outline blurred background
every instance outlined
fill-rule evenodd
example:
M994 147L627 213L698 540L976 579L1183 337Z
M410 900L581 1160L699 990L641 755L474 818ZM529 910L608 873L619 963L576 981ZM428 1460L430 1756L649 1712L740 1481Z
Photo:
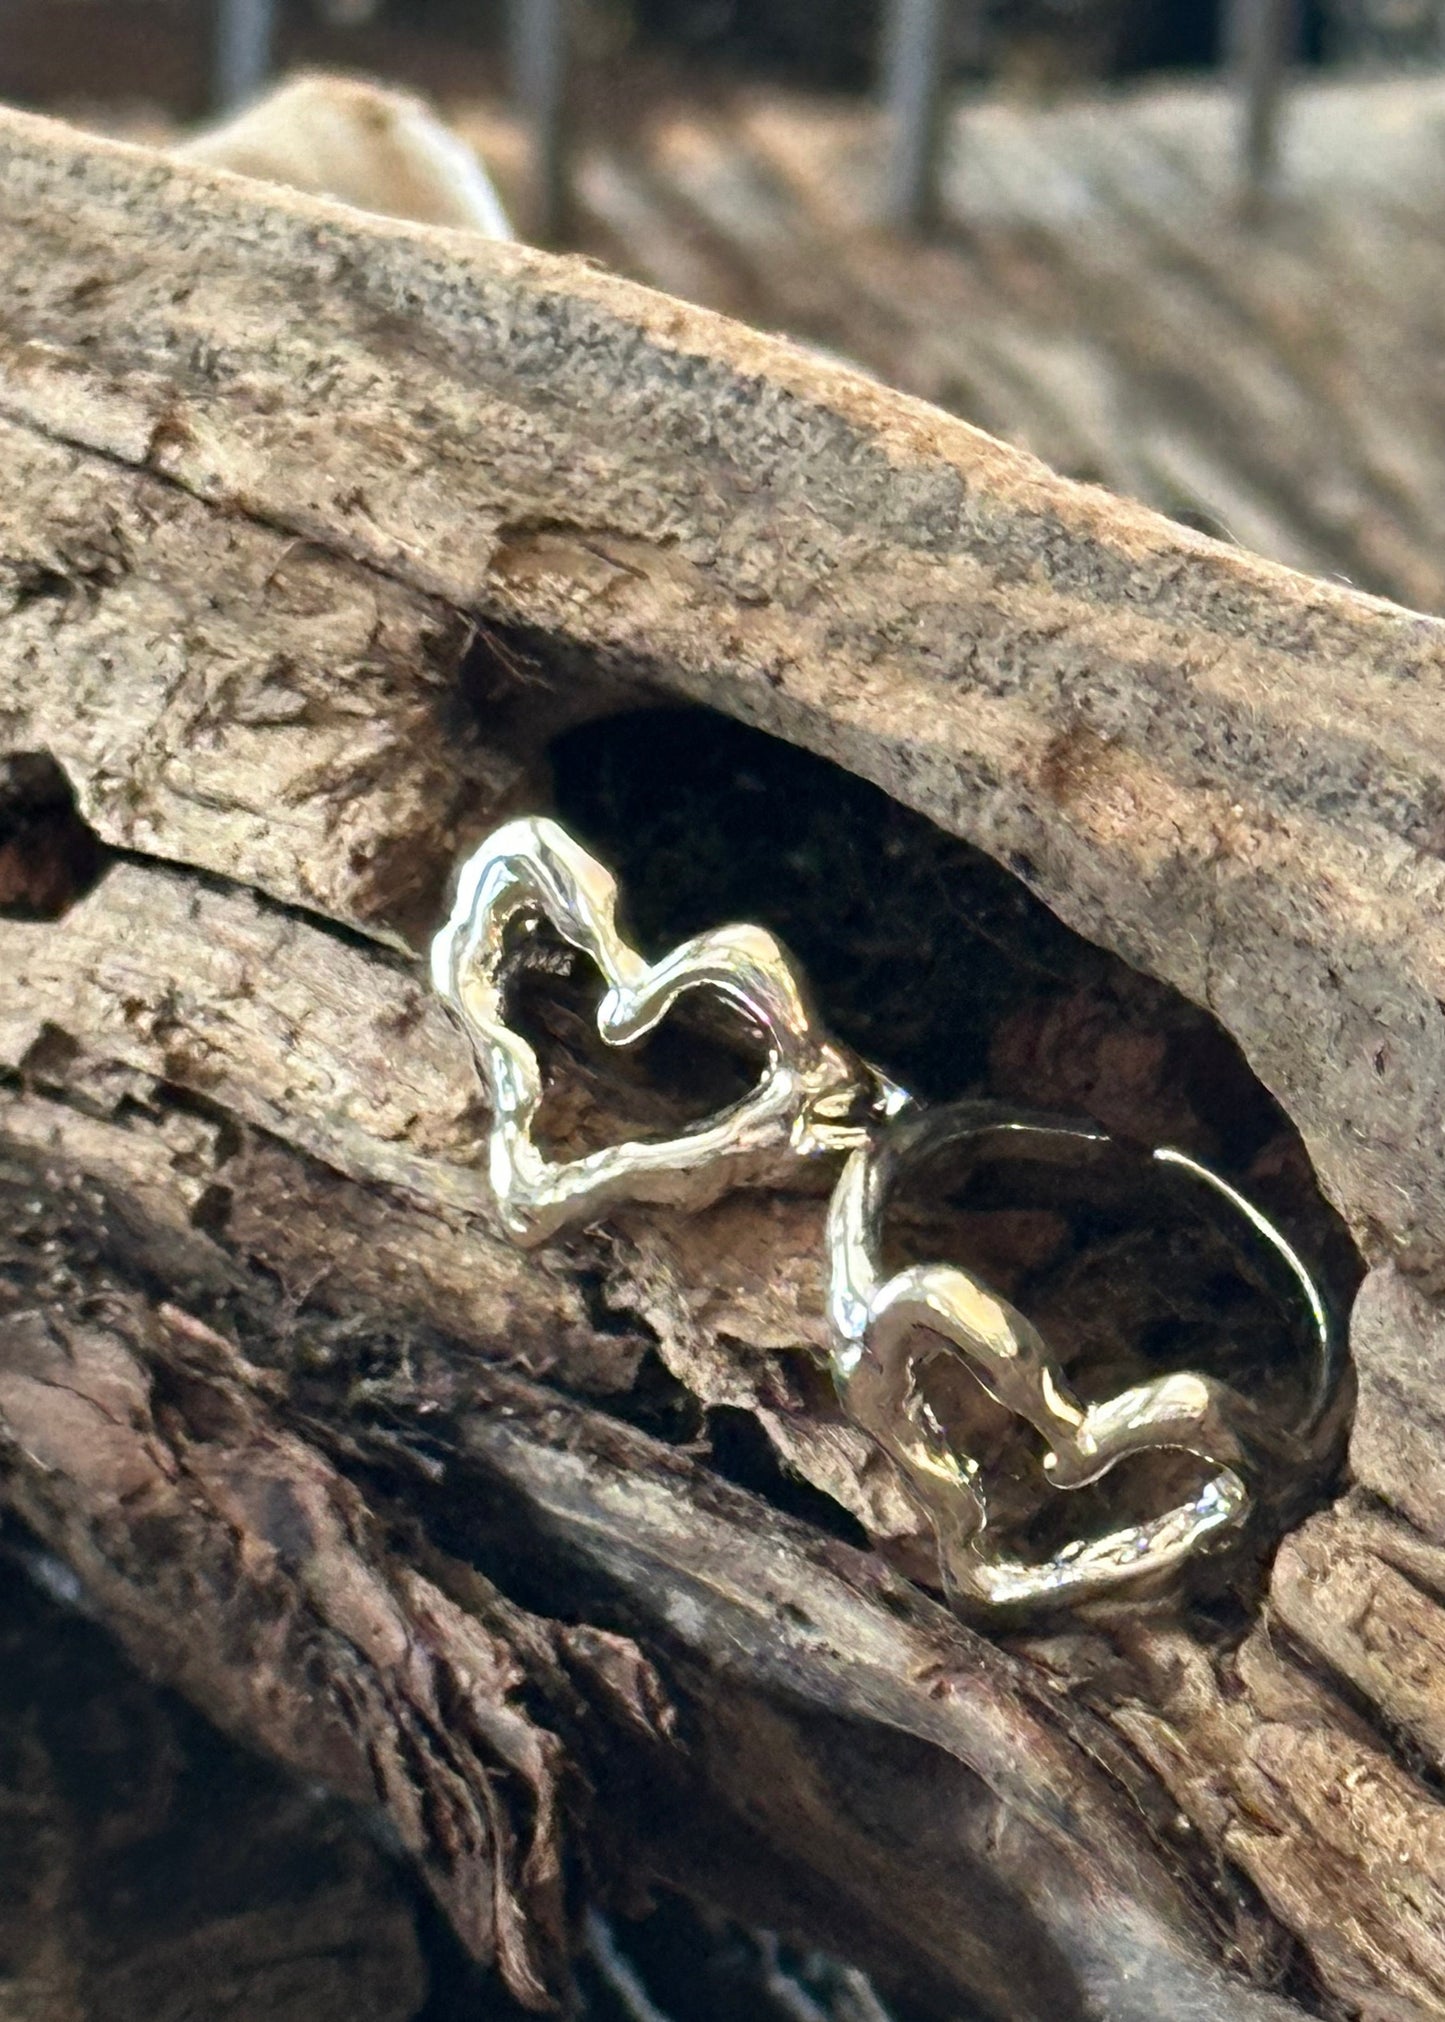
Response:
M1062 471L1141 497L1175 518L1293 565L1433 610L1445 606L1445 405L1439 400L1445 296L1445 0L0 0L0 97L135 137L163 140L245 103L299 66L349 72L422 93L483 160L521 237L587 252L626 274L824 349L1034 451Z

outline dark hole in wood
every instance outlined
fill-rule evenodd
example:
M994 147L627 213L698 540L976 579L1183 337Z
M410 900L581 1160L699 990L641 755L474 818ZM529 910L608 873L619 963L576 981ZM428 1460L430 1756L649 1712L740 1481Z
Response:
M720 1913L663 1890L645 1917L610 1917L590 1929L579 1971L588 2016L598 2022L637 2022L650 2013L683 2022L848 2022L886 2015L886 2022L913 2022L931 2011L904 2002L890 1989L887 2010L865 2000L858 1973L816 1950L791 1944L766 1931L749 1930ZM628 1975L652 2003L651 2012L620 1993Z
M713 1408L707 1415L709 1456L718 1473L756 1492L765 1492L777 1507L864 1549L868 1538L861 1524L827 1496L781 1466L759 1422L750 1412L726 1406Z
M0 756L0 917L54 921L95 884L105 863L105 848L80 815L70 783L59 765L45 752L27 752Z
M671 1137L739 1101L756 1082L764 1060L763 1042L726 1006L697 992L687 994L652 1033L625 1049L609 1045L599 1035L595 1012L605 984L592 964L544 927L519 938L509 979L507 1016L537 1052L545 1090L533 1135L547 1156L575 1159L620 1140L655 1141ZM663 951L649 947L641 951L652 957Z

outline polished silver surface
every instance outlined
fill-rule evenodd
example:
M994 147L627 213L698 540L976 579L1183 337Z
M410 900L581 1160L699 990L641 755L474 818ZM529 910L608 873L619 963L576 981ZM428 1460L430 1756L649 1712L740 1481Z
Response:
M935 1530L946 1587L960 1602L1006 1606L1092 1597L1163 1574L1243 1522L1251 1507L1251 1473L1292 1444L1231 1387L1191 1371L1168 1374L1091 1405L1081 1402L1028 1317L966 1270L942 1264L913 1265L887 1276L882 1264L884 1214L903 1172L949 1147L967 1146L976 1154L1087 1161L1117 1150L1105 1132L1066 1120L1017 1116L976 1103L910 1112L849 1157L833 1197L827 1231L832 1368L843 1407L893 1459L917 1508ZM1047 1445L1043 1466L1053 1487L1072 1490L1099 1479L1125 1456L1159 1448L1184 1449L1212 1469L1196 1493L1151 1519L1071 1543L1039 1563L1012 1557L989 1534L986 1484L976 1460L955 1448L929 1407L923 1376L927 1362L939 1353L958 1355L991 1396L1038 1431ZM1330 1384L1337 1349L1323 1297L1293 1249L1260 1211L1205 1167L1174 1150L1149 1153L1160 1174L1197 1184L1215 1207L1235 1216L1287 1283L1316 1363L1318 1399Z
M591 1222L612 1205L631 1200L700 1207L740 1181L760 1177L786 1156L807 1157L847 1150L863 1142L871 1125L905 1101L902 1093L828 1036L817 1020L798 970L773 935L754 925L729 925L688 939L656 963L649 963L622 937L617 924L618 887L610 873L553 820L526 816L490 835L463 867L451 918L432 943L433 984L461 1014L492 1102L490 1177L505 1228L519 1244L534 1245L566 1226ZM608 1044L625 1047L652 1030L686 990L711 990L735 1007L762 1042L766 1060L753 1093L707 1121L662 1142L623 1142L569 1161L550 1161L535 1143L534 1130L543 1090L536 1052L507 1020L505 959L515 933L539 919L596 964L607 986L596 1013L599 1033Z

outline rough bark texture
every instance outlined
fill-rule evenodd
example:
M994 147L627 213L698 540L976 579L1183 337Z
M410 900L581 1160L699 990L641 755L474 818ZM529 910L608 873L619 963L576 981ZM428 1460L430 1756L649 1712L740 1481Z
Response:
M4 1497L124 1646L232 1735L388 1822L460 1938L530 2004L563 1990L578 1889L659 1878L828 1944L928 2011L1019 2017L1429 2016L1445 2003L1441 1689L1425 1655L1445 1643L1445 1530L1434 1392L1444 1245L1441 624L1216 546L794 348L565 260L374 221L8 115L0 123L0 420L9 481L0 500L0 978L0 1393ZM522 1260L496 1237L476 1161L483 1121L464 1044L426 994L415 957L458 847L545 784L548 740L610 708L698 700L843 765L928 819L886 831L897 875L952 836L981 848L1088 940L1048 942L1052 994L996 1003L976 1080L1208 1142L1250 1128L1239 1160L1333 1247L1289 1122L1371 1266L1353 1339L1362 1396L1349 1487L1290 1534L1271 1570L1173 1615L1121 1614L1002 1643L956 1621L864 1547L858 1525L925 1572L902 1507L822 1396L816 1195L750 1193L687 1222L644 1216ZM1020 887L949 842L980 900L968 947L1046 944ZM617 1103L563 1015L553 1031L580 1090L562 1128L617 1126ZM1047 1215L971 1218L1011 1269L1058 1246ZM757 1421L793 1474L722 1478L723 1431ZM1118 1249L1057 1281L1060 1312L1101 1309ZM746 839L746 779L720 825L729 853ZM62 769L92 835L77 831L42 753Z
M120 1659L99 1629L42 1594L11 1559L4 1588L4 1760L0 1775L0 1833L6 1881L0 1944L6 2014L27 2019L109 2015L122 2022L264 2012L294 2022L340 2022L357 2015L407 2022L424 1996L425 1982L404 1875L360 1835L350 1831L342 1808L319 1791L303 1796L290 1780L231 1745ZM74 1600L59 1562L31 1561Z

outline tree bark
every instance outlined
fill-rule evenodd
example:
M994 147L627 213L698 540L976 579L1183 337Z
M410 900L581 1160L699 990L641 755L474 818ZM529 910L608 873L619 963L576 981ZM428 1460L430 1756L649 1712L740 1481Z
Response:
M0 118L0 429L9 480L0 503L0 875L0 1139L0 1393L4 1498L147 1669L287 1770L385 1814L464 1944L535 2006L564 1996L575 1876L663 1878L825 1943L938 2009L1017 2017L1427 2016L1445 2003L1444 1692L1426 1660L1445 1637L1437 1298L1444 1263L1441 624L1266 564L1060 478L962 424L804 353L567 260L380 221L7 114ZM698 701L841 765L928 821L909 831L975 845L1077 932L1050 1009L1016 996L987 1035L993 1081L1207 1134L1222 1125L1170 1066L1221 1047L1215 1088L1270 1091L1370 1267L1351 1338L1361 1393L1347 1481L1226 1599L1002 1639L956 1621L874 1552L780 1506L799 1477L922 1573L906 1505L822 1394L817 1194L749 1192L691 1219L646 1215L523 1259L496 1232L478 1159L484 1121L465 1045L426 990L416 957L458 852L506 811L546 795L551 740L608 710ZM789 1470L746 1490L649 1425L640 1399L659 1360L705 1431L747 1413ZM1281 1116L1254 1149L1326 1242L1297 1142ZM616 1098L562 1031L589 1119L616 1123ZM42 754L64 773L90 835L67 824ZM976 1240L1044 1239L1017 1217Z

